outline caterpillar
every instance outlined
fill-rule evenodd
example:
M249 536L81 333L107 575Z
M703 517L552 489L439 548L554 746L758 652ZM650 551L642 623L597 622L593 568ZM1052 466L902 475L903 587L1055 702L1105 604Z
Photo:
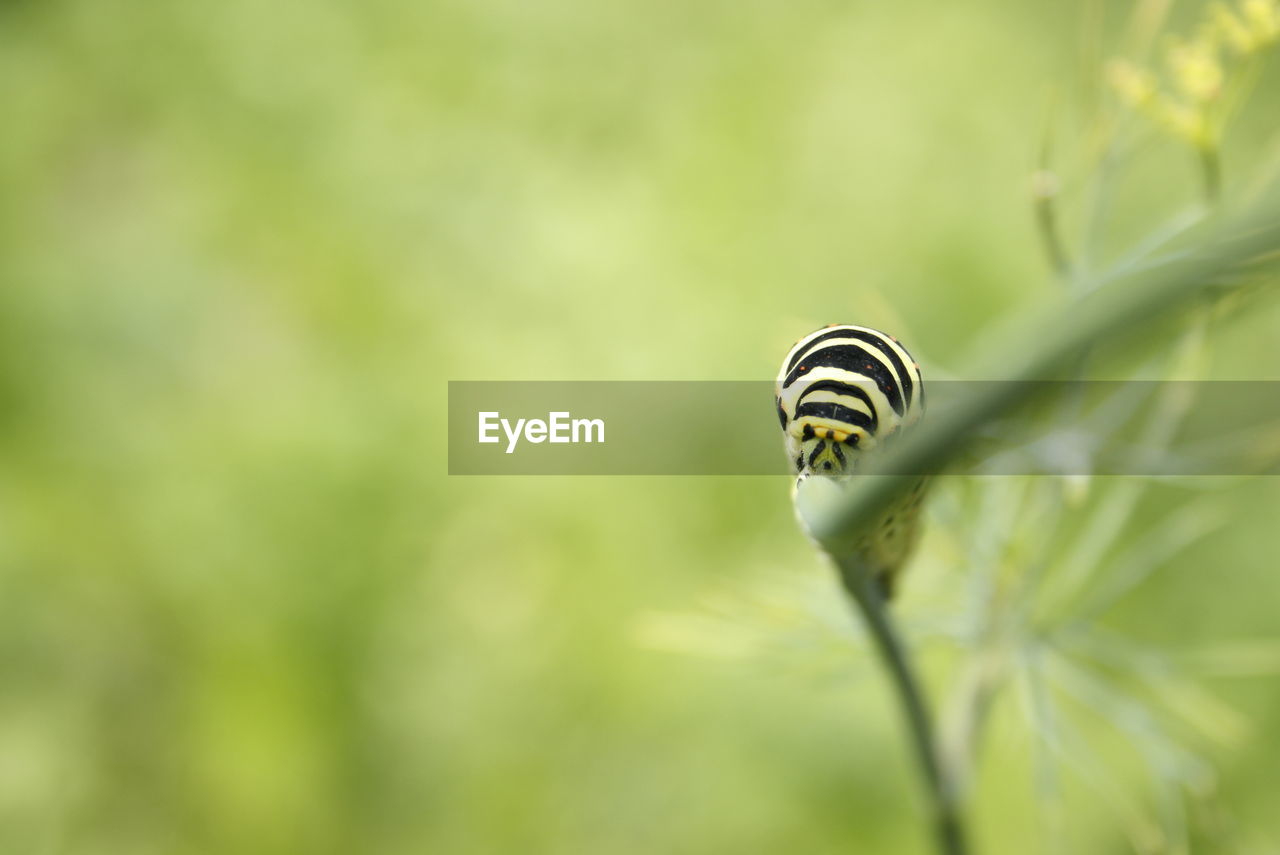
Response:
M895 338L869 327L832 324L803 337L786 353L775 386L775 403L784 438L785 450L798 485L807 478L821 476L843 483L858 472L860 463L883 449L923 417L925 406L924 387L919 365ZM884 511L854 546L864 564L870 568L886 599L892 595L897 577L918 540L920 507L927 484L923 478Z

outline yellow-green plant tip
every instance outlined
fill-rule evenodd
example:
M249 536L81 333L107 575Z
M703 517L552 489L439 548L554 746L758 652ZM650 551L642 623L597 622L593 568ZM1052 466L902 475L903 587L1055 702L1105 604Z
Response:
M1254 32L1224 3L1214 3L1210 10L1212 31L1234 52L1241 55L1250 53L1257 49L1259 41Z
M1139 108L1149 104L1158 92L1154 75L1150 72L1126 60L1114 60L1108 64L1106 71L1107 78L1113 89L1123 101L1131 107Z
M1041 169L1035 171L1031 177L1031 192L1034 199L1039 200L1048 200L1057 196L1060 191L1061 183L1056 173L1050 170Z
M1191 42L1173 41L1168 52L1168 61L1175 83L1184 95L1196 102L1203 103L1215 99L1221 92L1225 76L1216 45L1204 36Z
M1205 148L1210 136L1207 121L1203 111L1162 94L1152 105L1152 115L1162 126L1174 136L1198 148Z
M1280 34L1280 6L1270 0L1245 0L1242 6L1242 12L1249 29L1262 45L1271 44Z

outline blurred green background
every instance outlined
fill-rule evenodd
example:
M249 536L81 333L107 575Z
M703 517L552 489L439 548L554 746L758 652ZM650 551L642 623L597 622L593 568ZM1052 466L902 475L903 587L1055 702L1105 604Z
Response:
M1123 4L741 2L227 2L0 1L0 853L923 853L919 797L890 703L876 678L818 677L776 661L687 657L644 644L646 615L691 608L713 591L824 571L793 523L785 478L448 478L444 435L447 379L768 379L794 339L829 321L865 323L894 331L930 369L957 374L993 325L1056 292L1037 243L1027 188L1051 100L1063 106L1062 138L1086 136L1075 116L1101 98L1094 85L1130 10ZM1263 478L1232 486L1232 524L1179 556L1114 618L1119 628L1157 644L1267 635L1275 627L1278 484ZM1213 686L1254 723L1244 745L1213 755L1241 853L1280 852L1274 769L1280 767L1280 686L1253 678ZM1022 742L994 736L974 813L983 852L1031 851L1038 836ZM1112 229L1118 245L1197 191L1189 155L1154 142L1136 165ZM1279 312L1264 303L1214 338L1213 377L1277 379ZM1228 147L1228 178L1263 147L1279 100L1265 85ZM1080 799L1070 818L1094 852L1130 852L1103 799Z

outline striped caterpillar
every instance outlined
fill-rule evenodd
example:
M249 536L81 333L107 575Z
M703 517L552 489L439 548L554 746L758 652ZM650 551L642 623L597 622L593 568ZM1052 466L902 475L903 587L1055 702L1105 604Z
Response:
M874 329L852 325L831 325L805 336L788 351L776 381L775 402L784 437L786 453L799 482L818 475L843 483L857 473L860 461L884 448L895 435L917 423L924 414L924 388L919 366L898 340ZM919 511L925 488L924 477L883 512L853 547L875 576L885 597L891 596L896 578L918 539Z

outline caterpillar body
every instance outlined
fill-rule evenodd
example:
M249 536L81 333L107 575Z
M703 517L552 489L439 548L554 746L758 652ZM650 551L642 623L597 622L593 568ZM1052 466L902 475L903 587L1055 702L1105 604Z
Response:
M786 453L799 483L809 477L822 476L843 484L858 472L859 464L892 443L893 438L922 419L925 407L924 387L918 364L897 340L881 331L854 325L830 325L805 336L790 349L783 361L775 386L775 405L783 432ZM854 547L863 563L870 568L884 595L891 597L896 579L918 539L919 511L927 482L923 478L881 513Z

